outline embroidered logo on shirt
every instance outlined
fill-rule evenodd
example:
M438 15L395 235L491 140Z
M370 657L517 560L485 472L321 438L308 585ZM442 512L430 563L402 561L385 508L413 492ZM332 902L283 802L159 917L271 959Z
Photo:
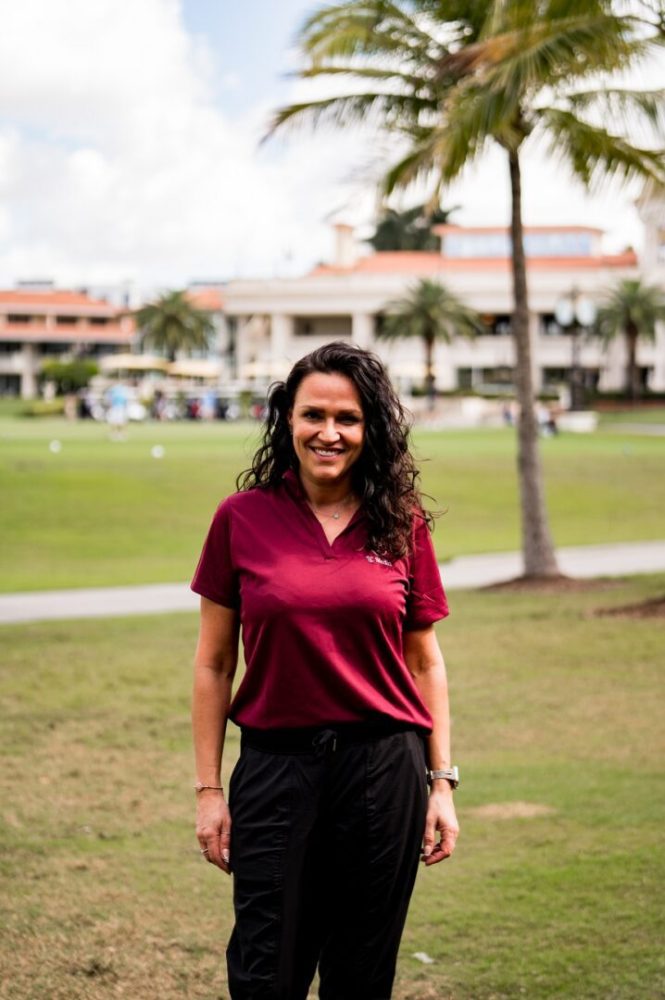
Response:
M371 563L377 563L386 566L390 567L394 564L392 562L377 555L374 553L372 554L367 554L366 557L367 561Z

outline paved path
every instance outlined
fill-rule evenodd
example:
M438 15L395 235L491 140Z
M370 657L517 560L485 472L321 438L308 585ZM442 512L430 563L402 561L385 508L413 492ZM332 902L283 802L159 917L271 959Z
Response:
M198 597L190 591L186 583L87 589L23 593L0 595L0 623L24 622L44 620L192 611L198 607ZM665 571L665 541L646 542L564 548L557 550L562 572L574 577L616 576ZM521 556L517 551L460 557L441 566L445 587L450 590L477 587L507 580L518 576L522 570Z

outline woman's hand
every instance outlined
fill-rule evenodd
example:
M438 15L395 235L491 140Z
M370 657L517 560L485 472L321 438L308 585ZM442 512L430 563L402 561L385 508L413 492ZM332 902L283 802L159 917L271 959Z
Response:
M421 859L426 866L433 865L450 856L454 849L459 830L450 785L446 782L446 788L433 788L429 796L423 845L423 854ZM438 832L440 841L435 841Z
M228 806L221 791L205 789L197 793L196 835L205 858L230 875L230 856L231 818Z

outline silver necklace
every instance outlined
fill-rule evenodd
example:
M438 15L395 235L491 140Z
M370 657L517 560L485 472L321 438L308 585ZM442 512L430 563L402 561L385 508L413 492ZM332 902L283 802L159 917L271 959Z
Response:
M337 509L331 513L328 513L324 511L319 511L311 501L309 501L311 508L317 517L321 516L337 520L340 519L342 512L342 508L346 506L353 498L353 494L351 493L338 504Z

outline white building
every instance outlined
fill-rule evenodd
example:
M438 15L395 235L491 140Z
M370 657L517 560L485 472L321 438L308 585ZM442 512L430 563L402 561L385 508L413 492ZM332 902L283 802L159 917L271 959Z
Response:
M510 383L514 361L513 341L509 334L512 297L508 231L503 228L440 226L441 252L383 252L360 255L349 226L336 225L337 250L334 263L318 267L300 279L234 280L225 288L225 311L235 327L237 375L258 385L283 376L298 358L325 342L338 338L375 350L387 364L394 380L405 390L412 381L423 382L423 346L415 340L383 341L376 339L377 323L390 302L402 296L417 280L426 277L444 283L484 317L492 333L470 341L460 338L451 344L437 343L435 358L437 385L443 390ZM542 226L525 228L535 388L562 384L568 380L572 358L572 337L557 325L554 314L558 300L576 294L596 301L619 279L642 274L648 281L665 283L665 201L643 198L639 205L646 231L644 260L639 261L632 250L608 256L601 251L601 230L583 226ZM625 348L620 339L605 353L596 339L581 338L579 359L587 383L605 391L622 390L625 377ZM660 328L655 344L639 342L638 359L645 385L654 391L665 391L665 329Z

